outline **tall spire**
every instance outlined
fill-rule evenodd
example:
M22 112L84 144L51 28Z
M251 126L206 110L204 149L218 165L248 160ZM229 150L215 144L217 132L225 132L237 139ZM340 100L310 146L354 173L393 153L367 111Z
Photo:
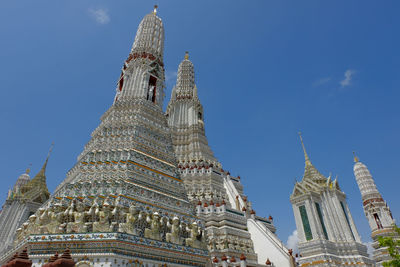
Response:
M165 83L164 82L165 78L163 61L164 41L164 27L162 21L157 15L156 9L156 5L154 10L143 18L139 25L132 48L127 59L124 63L118 82L114 104L119 100L128 103L138 100L147 100L153 103L162 110L163 104Z
M168 117L168 123L173 132L173 140L175 147L175 151L179 163L190 162L201 162L220 166L220 164L214 156L208 145L207 139L205 135L204 122L204 117L203 108L197 95L197 88L195 84L195 76L194 65L189 59L189 53L186 51L183 59L179 65L177 73L177 78L176 85L173 89L170 101L168 105L166 113Z
M311 165L311 162L306 151L304 143L302 138L302 134L303 133L299 132L298 133L300 139L304 154L305 160L305 164L307 165Z
M353 167L355 177L361 193L362 197L363 200L371 198L381 198L381 196L376 186L372 176L369 171L366 165L359 161L358 157L354 155L354 163L355 161L354 168Z
M38 194L40 194L40 192L45 192L43 193L48 194L47 184L46 180L46 176L45 174L48 161L52 151L54 147L54 143L51 144L51 145L45 161L41 169L40 170L34 177L26 186L26 197L30 198L34 197ZM33 195L34 192L34 196Z
M50 147L45 161L41 169L31 181L34 184L38 183L39 184L46 184L46 178L45 173L48 161L52 151L54 147L54 142L53 142Z
M393 229L394 220L390 209L378 190L376 186L373 178L366 165L359 161L358 157L354 155L354 159L355 163L353 168L355 177L362 197L364 212L371 229L371 236L373 240L373 247L378 247L378 236L394 236L395 240L399 240L400 237ZM387 252L387 248L381 248L375 251L374 256L378 266L382 266L382 262L386 261L390 259Z
M325 183L327 178L320 173L313 165L306 151L304 143L302 137L301 132L298 132L299 136L303 150L305 159L305 167L304 171L303 180L306 179L312 180L318 182Z
M137 32L132 49L131 53L142 53L144 52L152 54L154 57L158 58L162 61L164 46L164 27L161 19L157 15L157 5L155 5L153 11L144 17L139 26Z
M177 76L176 91L178 97L181 96L193 97L193 92L195 85L195 76L194 67L193 63L189 60L189 54L186 50L185 54L184 59L180 64L178 68Z

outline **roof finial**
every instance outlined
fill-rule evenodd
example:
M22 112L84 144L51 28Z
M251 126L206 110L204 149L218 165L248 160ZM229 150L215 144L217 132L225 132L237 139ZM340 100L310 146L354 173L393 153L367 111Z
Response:
M304 152L305 162L307 164L311 164L311 162L306 151L303 141L302 136L301 134L303 133L299 132L298 132L300 139L302 147Z
M158 5L154 5L154 7L153 14L156 15L157 13L157 11Z
M49 158L52 151L54 147L54 142L52 142L47 156L46 160Z
M356 155L355 151L353 151L354 159L355 164L356 163L359 162L359 159Z
M25 173L28 174L30 173L31 169L32 163L30 163L28 168L26 169Z
M186 50L184 59L187 60L189 59L189 52L187 51Z

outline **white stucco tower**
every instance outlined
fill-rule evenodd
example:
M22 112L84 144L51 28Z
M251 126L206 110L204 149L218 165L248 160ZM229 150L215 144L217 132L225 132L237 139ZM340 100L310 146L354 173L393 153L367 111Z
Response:
M164 37L164 27L156 9L143 17L140 24L131 50L123 65L113 103L103 115L97 128L92 132L91 137L80 154L76 163L67 174L65 179L42 207L30 217L23 228L16 232L16 246L6 254L0 256L0 263L5 261L22 248L28 247L34 267L41 267L52 255L69 247L77 266L103 267L130 266L158 267L162 266L177 267L189 266L204 267L208 264L209 260L204 233L204 224L196 215L194 208L187 198L184 184L180 176L171 136L166 117L162 109L164 94L164 66L163 59Z
M398 239L400 238L395 232L393 229L395 222L389 207L382 197L376 186L372 176L369 171L366 165L359 161L358 157L354 155L354 174L361 193L365 215L369 223L371 230L371 236L374 242L373 244L374 250L374 258L378 266L382 266L383 262L391 259L386 248L379 248L378 236L393 236Z
M290 199L295 217L299 240L299 251L302 256L299 260L300 266L373 266L373 261L368 258L367 249L361 241L346 201L346 195L342 192L336 179L332 181L331 177L327 178L316 169L311 162L307 154L302 140L300 136L305 158L305 168L303 177L301 181L296 183Z
M172 91L171 99L168 105L166 113L181 176L184 182L188 198L196 210L198 216L204 220L206 227L206 231L208 250L214 266L238 266L240 260L240 267L245 263L249 266L270 265L282 267L294 266L292 259L287 249L275 234L276 229L273 223L272 217L267 219L256 215L248 198L244 195L243 188L239 177L231 176L229 172L223 169L220 163L213 154L208 144L205 132L203 108L198 97L193 63L189 59L187 51L178 68L176 85Z

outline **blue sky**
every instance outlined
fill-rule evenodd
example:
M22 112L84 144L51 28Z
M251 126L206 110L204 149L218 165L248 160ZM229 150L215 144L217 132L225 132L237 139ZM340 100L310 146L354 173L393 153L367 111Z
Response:
M247 194L259 216L274 216L279 236L284 242L296 227L289 199L295 179L302 179L304 160L297 132L302 131L306 147L314 165L325 175L337 175L342 189L347 195L351 211L363 240L368 242L370 231L362 210L360 194L353 175L352 151L356 150L360 158L370 169L383 196L389 204L396 219L400 218L399 196L400 175L398 171L400 143L399 104L400 70L399 1L285 1L271 0L249 1L169 1L159 1L159 16L163 19L166 33L164 59L167 76L166 103L174 86L177 67L187 49L196 70L196 82L205 112L206 131L209 143L223 167L234 175L240 175ZM121 66L128 55L139 23L143 16L152 10L153 2L128 0L38 1L0 1L0 131L0 167L2 172L0 202L5 201L7 189L13 185L17 177L32 163L32 176L40 169L52 141L56 143L47 169L48 185L51 191L63 180L104 113L112 103Z

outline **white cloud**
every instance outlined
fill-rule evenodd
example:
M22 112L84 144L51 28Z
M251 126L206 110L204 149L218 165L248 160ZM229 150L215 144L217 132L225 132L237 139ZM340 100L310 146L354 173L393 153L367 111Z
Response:
M294 230L290 236L288 238L286 246L290 249L294 250L293 251L293 254L295 254L299 252L298 249L298 244L299 240L298 238L298 234L297 230Z
M340 85L343 87L349 86L351 83L353 76L355 73L355 71L350 69L349 69L345 71L344 76L344 78L341 82L340 80Z
M97 23L102 24L106 24L110 22L110 17L107 10L105 9L100 8L96 9L89 9L89 12L94 19L95 19Z
M317 87L327 83L331 80L331 77L323 77L325 78L321 78L313 82L312 86L315 87Z

